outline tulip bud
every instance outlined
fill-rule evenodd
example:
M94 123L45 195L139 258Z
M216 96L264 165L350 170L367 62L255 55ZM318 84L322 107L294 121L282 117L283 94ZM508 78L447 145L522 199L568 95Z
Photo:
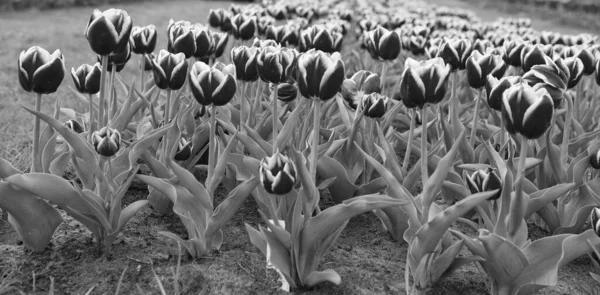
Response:
M178 21L176 22L171 19L169 23L167 31L168 39L168 51L172 53L184 53L186 59L191 57L196 51L196 41L194 33L191 28L192 28L191 22L185 21Z
M112 66L116 66L115 72L120 72L125 66L131 57L131 45L128 43L126 47L123 48L123 50L117 52L113 52L108 55L108 58L107 71L112 71ZM97 58L98 62L101 62L102 57L98 55Z
M78 92L85 94L95 94L99 92L100 86L100 82L101 70L100 63L97 63L92 66L87 64L83 64L76 70L72 67L71 73L75 86Z
M22 87L25 91L45 94L54 93L60 85L63 79L65 74L64 57L58 49L52 54L40 47L35 46L30 48L26 51L22 51L18 59L18 71L19 81Z
M137 54L148 54L152 53L155 49L157 41L157 28L153 25L149 25L144 27L140 27L136 26L132 28L131 37L132 51Z
M278 94L278 99L284 102L290 102L294 100L297 96L298 90L297 85L290 83L285 82L283 83L278 84L277 88Z
M119 132L115 129L104 127L98 131L94 132L92 136L92 143L97 153L101 155L106 157L110 157L114 155L119 151L120 145L121 137Z
M372 94L367 94L363 96L362 101L362 107L365 116L372 118L381 118L385 114L386 110L386 106L388 98L378 93L370 93Z
M210 26L215 28L219 28L224 32L228 32L230 31L232 27L230 18L230 14L225 10L223 9L217 9L215 10L211 9L209 10L208 21Z
M190 79L190 88L195 99L202 105L208 105L212 104L216 106L222 106L227 104L232 99L236 92L237 86L234 75L236 75L232 65L221 70L215 67L211 68L206 64L202 62L195 62L189 75Z
M477 89L481 88L485 85L488 75L491 75L497 78L501 77L504 73L506 67L503 61L498 57L490 54L482 55L478 51L474 51L471 55L467 60L466 65L467 75L468 81L471 87Z
M459 69L465 69L466 65L466 59L470 56L470 52L471 46L470 42L465 39L454 38L446 40L441 46L436 56L442 58L446 64L450 65L452 71Z
M520 83L512 86L503 94L503 115L507 131L512 134L518 133L529 139L535 139L540 137L546 132L550 125L554 112L554 104L551 97L545 89L534 90L532 87L524 83Z
M427 40L425 37L417 35L418 36L410 36L407 41L407 46L405 47L409 48L413 55L423 55L426 53L425 50L427 44Z
M569 72L569 79L567 85L567 89L570 89L576 86L579 82L583 76L585 68L583 63L579 58L575 57L571 57L564 59L564 65L568 68Z
M284 6L280 5L271 5L267 7L267 11L269 15L277 20L283 20L287 18L287 10Z
M253 38L255 34L257 25L255 19L247 15L243 14L237 14L231 19L232 27L231 31L232 31L234 38L244 40L249 40Z
M444 65L444 61L440 58L436 58L425 61L418 62L409 57L405 64L405 69L402 75L399 94L403 103L408 108L412 108L417 107L421 108L427 103L436 104L442 101L446 93L447 87L447 83L450 72L450 64Z
M285 29L284 26L279 26L272 25L268 26L265 32L265 38L271 40L273 40L278 43L281 43L281 39L282 40L285 33Z
M296 60L297 52L292 49L271 46L263 49L258 56L257 63L257 67L260 78L264 81L276 84L279 83L284 82L290 75L291 70Z
M154 80L157 86L161 89L179 90L184 84L186 77L188 65L183 53L174 54L170 53L165 50L161 50L155 60L152 59Z
M212 33L205 27L201 25L197 24L191 27L191 29L194 34L195 42L196 46L196 50L193 55L195 57L199 59L208 57L211 53L211 49L213 46L213 40Z
M304 97L309 98L317 97L322 100L327 100L332 98L339 92L345 77L345 67L340 55L337 53L329 55L321 51L310 50L298 58L298 72L299 70L298 84L300 91Z
M596 207L591 211L590 221L592 228L596 234L596 235L600 237L600 208Z
M74 120L68 120L62 124L64 125L64 126L77 133L81 133L84 132L84 129L78 121Z
M583 48L578 47L577 50L578 50L575 56L581 60L583 64L584 68L584 72L583 70L584 75L590 75L594 73L595 69L595 61L596 59L592 53L589 49Z
M275 23L275 19L269 16L261 16L257 18L257 31L259 35L265 35L267 30L269 26L271 26Z
M281 195L289 193L293 188L296 181L296 170L295 166L291 160L277 151L273 156L265 158L261 160L259 169L260 179L266 191L271 194Z
M524 72L528 72L534 65L539 65L544 64L547 56L543 51L541 45L529 45L525 46L521 52L521 64Z
M469 188L472 194L495 190L498 189L499 191L487 200L494 200L498 199L501 195L502 181L496 169L489 167L488 169L475 171L471 176L467 176L466 181Z
M356 110L357 106L360 101L356 101L359 99L358 94L358 88L356 84L356 82L351 79L345 79L342 84L340 91L340 93L342 97L349 105L353 110Z
M301 34L300 39L298 43L300 52L305 52L311 49L320 50L327 53L332 53L340 50L343 39L343 37L340 33L332 31L322 26L316 25L308 29L304 30Z
M600 169L600 150L597 150L592 156L591 154L590 161L590 165L592 168L597 170Z
M174 158L177 161L184 161L188 159L191 156L192 150L191 142L186 140L185 138L181 137L178 143L177 149Z
M530 71L523 75L523 80L525 81L536 90L543 88L547 90L551 97L556 108L559 108L564 92L566 91L570 76L570 70L564 65L563 60L559 58L553 61L549 57L545 56L545 64L533 66Z
M223 54L226 47L229 39L229 34L225 33L212 32L212 35L213 41L211 49L211 53L214 58L218 58L219 57Z
M378 27L370 32L368 32L368 36L365 40L367 49L372 56L381 60L393 60L398 57L401 49L401 45L399 35L394 31L389 31L382 27Z
M486 81L486 86L487 100L489 107L495 110L501 111L502 105L502 100L504 92L513 85L520 81L520 76L512 76L504 77L499 80L495 77L491 75L488 75Z
M94 9L84 33L93 51L97 54L103 56L107 55L113 52L118 52L122 51L129 41L132 28L132 23L131 18L125 10L111 8L103 12L97 9Z
M238 47L234 47L231 51L231 60L235 66L236 72L236 78L242 81L251 82L256 81L259 76L257 65L257 60L260 53L258 47L251 47L242 46Z

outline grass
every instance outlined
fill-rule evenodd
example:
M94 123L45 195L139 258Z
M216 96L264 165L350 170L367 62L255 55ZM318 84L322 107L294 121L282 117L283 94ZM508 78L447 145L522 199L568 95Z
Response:
M71 108L84 113L86 107L77 100L68 86L74 87L70 73L71 68L76 68L85 63L94 64L97 56L91 50L83 33L94 7L79 7L47 11L31 10L19 12L0 12L3 28L0 32L0 62L3 66L0 70L0 157L10 162L17 168L24 171L28 169L32 144L33 116L25 111L20 105L32 107L34 104L35 94L23 91L18 82L17 69L17 60L20 52L36 45L40 46L51 52L59 48L65 57L66 76L57 93L43 96L42 111L52 115L55 100L59 99L61 107ZM166 28L170 18L189 20L193 22L206 23L209 8L227 8L230 2L182 1L170 1L168 2L148 2L143 5L132 3L117 6L103 5L98 7L101 11L113 7L125 9L131 15L134 25L143 25L154 24L159 30L157 50L167 47ZM138 73L139 56L134 54L121 75L126 81L130 81Z

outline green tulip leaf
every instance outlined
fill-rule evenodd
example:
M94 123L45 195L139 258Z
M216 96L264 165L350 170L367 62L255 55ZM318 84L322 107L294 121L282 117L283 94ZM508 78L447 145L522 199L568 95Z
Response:
M23 173L19 170L15 168L7 161L1 158L0 159L0 179L3 179L16 174L20 174Z
M337 203L341 203L346 200L353 197L357 189L357 188L348 178L347 170L338 162L332 158L324 155L319 160L317 163L317 173L321 178L328 179L335 177L335 179L329 188L333 201Z
M257 230L253 228L248 224L244 222L246 230L247 231L250 238L251 243L261 251L264 256L268 255L267 254L267 244L265 239L261 233Z
M304 280L304 285L307 287L312 287L324 282L330 282L338 286L341 282L341 277L335 271L330 269L327 269L323 271L314 271L309 274Z
M575 188L575 183L570 183L566 184L560 184L543 190L539 190L529 195L529 199L527 204L527 208L525 214L525 220L534 213L539 210L547 204L552 202L558 198L567 195L571 190Z

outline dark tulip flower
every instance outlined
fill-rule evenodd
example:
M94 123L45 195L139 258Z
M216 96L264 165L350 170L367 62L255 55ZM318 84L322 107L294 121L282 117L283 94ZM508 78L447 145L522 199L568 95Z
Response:
M370 32L369 31L365 40L367 49L371 55L375 58L382 60L393 60L397 58L401 50L401 44L399 36L395 31L390 31L382 27L378 27Z
M298 89L296 85L288 82L286 82L278 84L277 88L278 94L278 99L284 102L290 102L294 100L297 96L298 92Z
M469 188L472 194L495 190L498 189L499 191L487 200L494 200L498 199L501 195L502 185L502 181L496 169L490 167L484 170L479 170L475 171L472 175L466 177L466 181Z
M363 111L365 116L372 118L380 118L384 115L386 111L386 107L388 98L385 96L378 93L372 93L370 94L365 94L362 99L362 107L361 107Z
M597 170L600 169L600 150L599 150L590 156L590 165L592 168Z
M523 80L525 81L536 90L542 88L546 89L552 98L555 106L557 109L559 107L564 93L566 91L570 76L570 71L564 64L563 60L559 58L553 61L548 57L546 55L544 64L533 66L530 71L529 71L523 75Z
M94 9L84 33L93 51L97 54L102 56L107 55L113 52L118 52L122 51L129 41L132 28L132 20L125 10L111 8L103 12L97 9Z
M214 58L218 58L219 57L223 54L228 42L229 38L229 34L225 33L212 32L213 43L211 49L211 53Z
M267 7L267 11L269 15L277 20L283 20L287 18L287 10L284 6L280 5L271 5Z
M116 66L115 72L120 72L125 66L131 57L131 45L128 43L127 45L122 51L110 53L108 57L107 71L112 71L112 66ZM98 62L101 62L102 57L98 55L97 58Z
M54 93L61 84L65 74L64 57L59 49L51 54L41 47L35 46L30 48L26 51L22 51L18 59L18 75L20 84L25 91L45 94Z
M81 133L84 132L84 128L82 126L78 121L74 120L71 119L64 122L63 125L64 126L77 133Z
M411 52L415 55L423 55L426 53L425 50L427 43L427 39L422 36L419 35L415 36L410 36L408 40L408 47Z
M101 68L100 63L97 63L92 66L87 64L81 65L76 71L73 67L71 70L71 75L73 79L77 91L83 94L94 94L98 93L100 88L100 84Z
M549 56L543 51L543 47L540 45L526 45L521 52L521 65L524 72L527 72L535 65L545 64L545 57Z
M195 99L202 105L209 105L222 106L228 104L236 93L237 86L235 78L235 70L233 65L227 66L221 70L216 67L210 67L206 64L199 61L194 64L190 73L190 88Z
M152 60L156 58L156 55L153 53L149 53L151 54L144 54L143 57L145 59L144 64L144 71L152 71L153 66L152 65ZM141 68L141 61L139 67Z
M345 77L345 67L343 62L339 53L329 55L322 51L317 51L313 49L305 53L298 58L298 70L299 74L298 81L298 86L302 95L307 98L318 98L322 100L327 100L332 98L339 92Z
M483 55L487 53L489 49L493 48L493 44L488 40L484 39L477 39L472 43L471 48L472 51L477 51Z
M530 86L524 83L514 85L507 89L503 96L503 113L506 129L509 133L514 134L518 133L529 139L536 139L542 136L548 130L554 114L554 104L552 99L545 88L536 90Z
M355 110L363 95L374 93L380 93L381 89L381 80L378 74L373 73L369 71L362 70L355 73L350 79L346 79L343 84L341 90L342 97L346 100L351 108Z
M235 39L248 40L253 39L256 32L257 28L256 20L252 17L248 15L242 14L236 14L231 20L232 27L231 31Z
M152 53L155 49L157 41L157 28L153 25L149 25L144 27L140 27L136 26L132 28L131 37L132 51L137 54L148 54Z
M278 43L281 43L281 39L282 40L285 33L285 26L281 25L282 26L269 25L271 26L268 26L265 32L265 38L271 40L273 40Z
M418 62L409 57L405 64L405 69L402 75L399 94L402 101L407 108L412 108L417 107L421 108L426 104L436 104L442 101L447 91L447 84L450 73L450 64L445 64L442 58L436 58L425 61Z
M208 18L208 22L211 27L218 28L225 32L229 32L230 31L232 26L231 23L230 16L229 12L223 9L210 9L209 12Z
M469 84L472 88L477 89L484 87L489 74L499 79L503 75L506 69L506 65L499 56L495 56L491 54L482 55L479 51L475 50L467 60L466 64L467 76Z
M442 58L446 64L450 65L452 71L460 69L465 69L466 65L466 60L470 55L471 43L465 39L454 38L452 39L447 39L440 47L438 52L436 56Z
M257 24L257 31L259 35L264 35L266 34L266 30L275 23L275 19L269 16L262 16L258 17L256 22Z
M289 77L297 57L297 52L292 49L271 46L269 47L263 48L258 56L257 63L257 67L260 78L264 81L276 84L283 82Z
M327 53L332 53L340 50L343 39L343 35L337 32L331 31L323 26L315 25L305 30L300 34L300 38L298 42L299 49L301 52L305 52L311 49L320 50Z
M168 51L172 53L184 53L186 59L191 57L196 51L196 39L193 31L191 23L186 21L178 21L176 22L171 19L169 23L167 31L168 39Z
M191 28L194 34L195 42L196 46L196 50L193 55L195 57L200 59L210 56L214 41L212 36L212 32L207 28L199 24L194 24Z
M513 85L520 81L521 77L517 76L510 76L499 79L491 75L488 75L486 81L486 86L487 100L489 107L500 112L502 108L502 101L504 92Z
M575 56L564 59L564 65L568 68L569 72L569 79L567 84L567 88L570 89L576 86L579 82L583 76L585 68L583 62L577 57L576 58Z
M177 161L185 161L185 160L189 159L192 153L192 143L184 138L182 137L181 137L178 143L176 152L173 158Z
M106 127L104 127L98 131L94 132L92 136L92 143L97 153L102 156L106 157L110 157L116 154L120 147L121 136L118 130Z
M595 70L595 63L596 59L590 50L586 48L580 47L575 47L577 52L575 56L581 60L584 66L584 75L588 76L589 75L593 74Z
M596 234L596 235L600 237L600 208L597 207L593 209L590 216L590 221L592 228Z
M283 195L288 193L292 190L296 180L296 171L295 166L291 160L277 151L273 156L262 159L260 163L259 173L261 182L266 191L271 194Z
M156 85L161 89L179 90L184 85L188 68L188 64L183 53L172 54L165 50L161 50L155 60L152 60L153 68L153 74Z
M231 52L231 57L232 61L235 66L236 70L236 78L241 81L252 82L257 80L259 76L257 65L257 61L260 51L258 47L251 47L241 46L239 47L234 47Z
M253 42L253 47L264 48L271 46L273 47L277 47L278 45L278 44L275 40L269 39L263 40L255 38Z

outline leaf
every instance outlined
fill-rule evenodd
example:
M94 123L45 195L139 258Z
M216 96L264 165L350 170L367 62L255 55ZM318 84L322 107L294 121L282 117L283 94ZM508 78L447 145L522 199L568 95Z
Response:
M478 238L484 246L488 256L484 258L485 260L484 264L489 276L500 286L512 286L515 279L517 279L529 264L528 260L523 252L519 248L509 241L495 234L491 233L486 230L481 230Z
M347 170L337 161L330 157L323 155L317 162L317 174L322 178L327 179L335 177L333 183L328 187L332 198L335 203L340 203L348 199L353 197L357 189L357 188L348 178Z
M276 139L277 144L276 146L281 149L284 149L288 144L292 135L294 134L294 131L297 127L299 120L300 122L300 117L308 100L301 100L299 104L287 119Z
M259 231L253 228L248 224L244 223L252 244L258 248L262 253L262 254L266 256L266 249L267 245L265 239Z
M222 180L224 176L227 166L228 158L233 148L236 144L237 140L237 131L232 137L222 154L220 156L217 162L212 175L210 181L208 181L207 189L210 196L213 196L216 189L219 184Z
M171 161L171 168L173 172L174 172L178 179L178 184L182 186L187 189L190 193L198 198L198 200L203 208L210 208L212 211L213 205L212 200L208 192L200 182L196 179L192 173L178 165L175 161Z
M12 175L19 174L23 173L21 171L15 168L7 161L1 158L0 159L0 179L3 179Z
M428 179L424 186L422 196L422 202L427 209L431 203L434 199L441 187L444 179L445 180L448 173L454 162L454 158L455 158L458 151L459 143L465 135L464 131L460 134L458 139L452 147L443 158L439 162L435 171Z
M36 252L40 252L44 251L54 233L55 230L63 220L59 212L46 202L36 196L36 195L5 182L0 182L0 208L9 212L9 221L16 231L26 247Z
M335 271L330 269L327 269L323 271L314 271L309 274L304 280L304 285L309 288L317 285L324 282L330 282L338 286L341 282L341 277Z
M260 231L265 239L267 243L267 258L267 264L271 264L283 277L291 286L295 287L296 283L292 276L292 263L290 259L291 257L288 249L283 246L273 235L274 234L261 228L260 227Z
M173 240L184 246L190 255L194 258L198 258L204 256L207 252L205 247L203 243L195 239L185 240L181 238L175 234L170 232L161 231L157 233Z
M58 176L62 176L68 166L71 152L64 152L59 155L53 159L53 160L50 164L49 171L50 173Z
M529 201L527 204L527 208L524 216L526 220L534 213L536 212L546 205L563 196L566 196L571 190L575 188L575 183L569 183L565 184L559 184L549 188L543 190L539 190L534 193L529 195Z
M297 170L297 178L299 178L302 185L302 189L304 192L303 198L304 196L307 200L303 200L305 218L312 214L315 207L318 206L320 195L317 189L313 180L313 176L309 172L306 164L306 160L302 154L294 149L290 150L294 163Z
M142 209L148 204L148 200L139 200L130 204L121 212L121 217L120 215L118 226L114 234L118 234L131 219L138 212Z

